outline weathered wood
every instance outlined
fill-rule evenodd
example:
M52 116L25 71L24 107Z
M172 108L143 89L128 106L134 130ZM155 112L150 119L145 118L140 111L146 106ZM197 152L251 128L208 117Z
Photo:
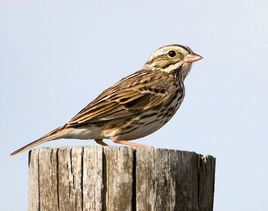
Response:
M84 210L88 211L93 210L104 210L105 205L103 203L104 193L105 195L104 188L104 177L105 175L103 149L100 147L94 146L91 147L84 147L83 160L83 206Z
M39 158L39 151L35 150L29 152L29 167L28 175L29 173L28 182L28 210L39 210L39 174L38 170Z
M83 148L82 147L78 148L62 148L58 149L57 153L58 167L57 171L58 179L58 190L59 205L58 203L59 210L64 210L67 206L68 210L82 210L83 206L83 176L82 177L83 169Z
M104 151L105 161L105 174L106 196L105 194L106 208L109 210L122 210L127 211L132 209L132 194L133 172L132 174L133 168L133 149L126 147L105 147Z
M214 182L215 164L215 160L212 156L204 157L192 152L179 151L162 149L155 149L141 148L136 150L136 192L137 200L136 202L137 210L212 210L213 206Z
M214 181L215 171L215 159L211 156L204 156L191 152L179 151L162 149L142 148L135 149L126 147L75 147L47 148L35 149L30 152L29 161L29 211L44 210L146 210L196 210L205 211L213 210Z

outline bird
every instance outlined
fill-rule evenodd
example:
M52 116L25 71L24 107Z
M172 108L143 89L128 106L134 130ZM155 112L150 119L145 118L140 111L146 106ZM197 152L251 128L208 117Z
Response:
M104 91L96 98L64 125L57 128L49 133L34 141L11 153L11 155L15 155L49 141L65 138L66 139L80 139L84 140L91 139L95 140L97 144L104 146L108 146L102 139L109 139L115 143L135 147L150 147L152 146L130 142L130 141L144 137L151 134L159 129L167 123L173 116L181 105L185 95L184 81L192 67L192 63L204 58L193 52L189 47L177 44L163 46L155 50L140 70L130 75L123 78L112 86Z

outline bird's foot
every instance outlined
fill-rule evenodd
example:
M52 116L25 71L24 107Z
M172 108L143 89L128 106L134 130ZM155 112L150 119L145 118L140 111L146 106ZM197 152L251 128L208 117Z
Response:
M153 146L140 144L127 141L123 140L113 140L114 143L125 145L135 147L140 147L153 148Z
M97 143L103 146L110 146L101 140L103 139L95 139L96 143Z

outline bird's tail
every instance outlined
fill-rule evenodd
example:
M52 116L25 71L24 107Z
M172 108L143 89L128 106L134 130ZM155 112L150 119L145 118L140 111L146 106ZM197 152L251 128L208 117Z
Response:
M49 133L38 139L26 145L11 153L11 155L15 155L30 149L41 144L49 141L58 139L63 138L65 138L63 137L71 131L69 130L74 130L70 128L66 128L63 126L58 128L57 128Z

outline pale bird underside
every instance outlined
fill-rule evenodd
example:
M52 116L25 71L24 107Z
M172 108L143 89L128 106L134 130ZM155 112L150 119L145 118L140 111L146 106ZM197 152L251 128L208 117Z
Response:
M116 143L137 147L147 147L145 145L129 142L131 140L141 138L154 132L167 123L175 113L183 101L185 91L183 82L190 70L192 63L203 58L193 52L190 48L179 45L168 45L160 48L153 52L142 69L122 79L117 83L103 92L93 101L82 110L65 125L56 129L37 140L15 151L11 155L17 154L48 141L64 138L77 139L93 139L99 144L106 146L108 145L101 140L110 139Z

